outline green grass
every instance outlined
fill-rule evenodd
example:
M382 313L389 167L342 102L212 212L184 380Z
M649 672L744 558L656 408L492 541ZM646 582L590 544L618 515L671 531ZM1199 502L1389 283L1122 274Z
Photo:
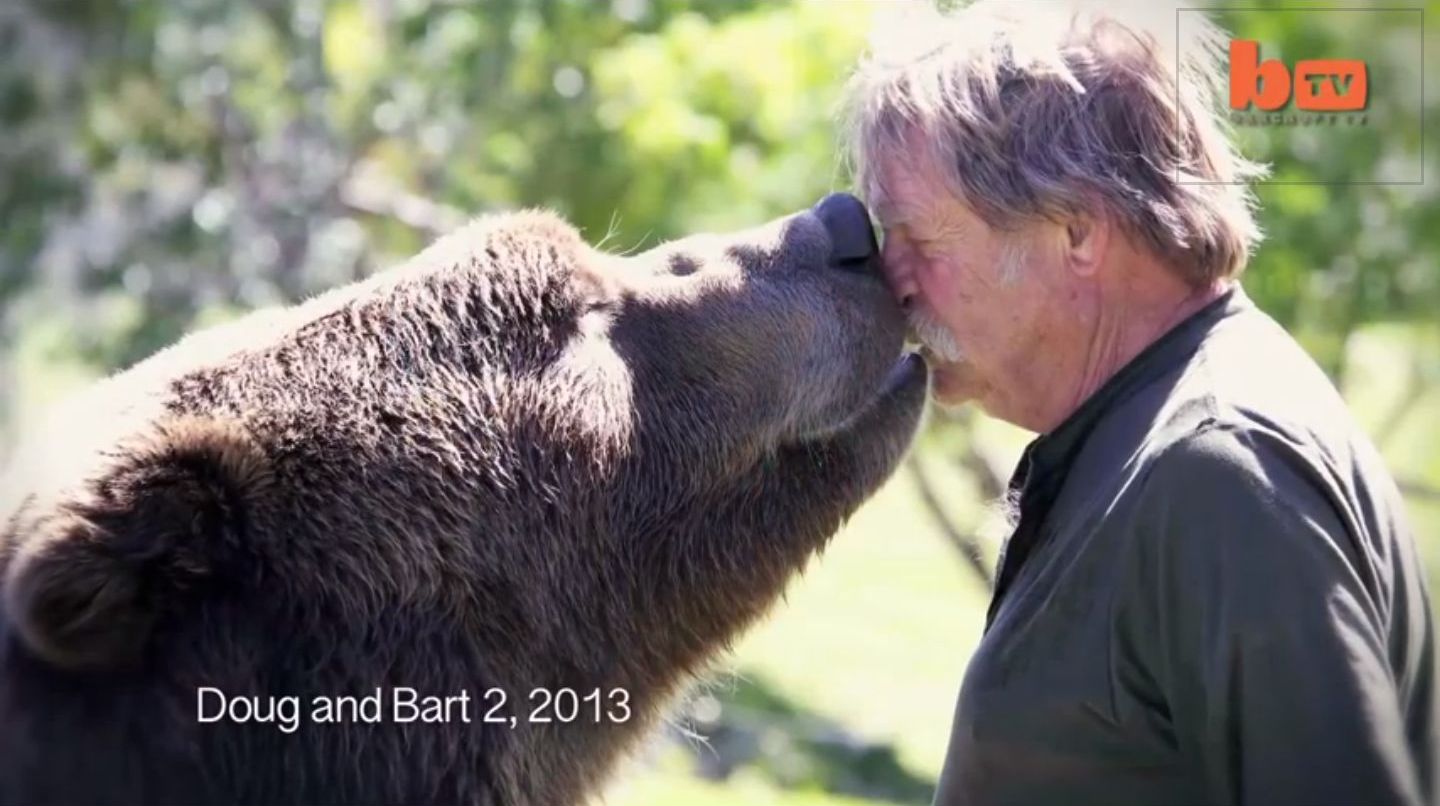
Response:
M874 801L841 797L821 793L778 790L760 777L738 775L722 784L710 783L690 776L681 770L667 774L651 773L624 778L596 803L612 806L734 806L741 803L745 806L873 806Z
M831 545L824 556L793 587L784 608L738 644L732 666L762 676L782 693L868 737L897 744L902 763L928 775L938 773L950 724L950 714L964 666L980 635L988 595L935 530L907 479L902 474L865 507Z
M1350 368L1344 395L1361 426L1374 435L1386 437L1380 446L1388 468L1396 478L1440 490L1440 385L1436 370L1440 370L1440 326L1384 325L1370 327L1353 338L1349 353ZM1434 605L1440 610L1440 601L1433 596L1440 588L1440 501L1421 501L1413 498L1407 501L1411 523L1421 552L1427 563ZM1421 395L1403 411L1396 405L1406 392L1407 380L1415 363L1429 373Z
M711 683L722 691L733 674L762 678L782 695L864 737L896 745L902 765L931 779L939 773L949 732L952 709L965 665L979 637L988 595L932 525L907 477L901 474L866 505L792 588L768 619L738 643L733 654L717 664ZM832 806L859 802L817 793L783 793L754 778L718 786L695 781L684 767L661 765L651 768L637 766L621 776L605 801L620 806L726 803ZM935 472L937 485L963 490L958 479Z

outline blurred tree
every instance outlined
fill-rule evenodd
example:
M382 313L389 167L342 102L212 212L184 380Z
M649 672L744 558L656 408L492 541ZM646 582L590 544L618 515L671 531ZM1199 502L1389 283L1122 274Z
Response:
M1264 41L1266 58L1297 58L1290 54L1329 54L1366 59L1371 90L1364 124L1315 127L1238 127L1237 132L1246 155L1274 164L1272 181L1257 186L1267 238L1247 275L1247 288L1259 303L1295 332L1337 380L1343 384L1349 338L1361 327L1379 321L1435 319L1440 307L1440 208L1436 183L1383 185L1375 182L1417 182L1425 172L1422 132L1440 125L1440 106L1425 106L1421 96L1422 36L1436 44L1434 33L1420 30L1421 9L1293 8L1275 0L1235 7L1217 6L1214 17L1229 30Z
M63 322L52 349L102 369L128 364L175 338L201 315L286 301L356 278L417 250L424 241L475 213L529 205L550 206L568 215L594 239L629 248L698 226L749 223L807 203L838 181L827 125L838 78L858 47L864 20L817 5L762 7L740 0L491 0L470 4L409 0L259 2L131 0L123 3L34 1L0 8L0 39L9 55L0 67L0 111L7 133L0 151L0 209L8 224L0 239L0 355L7 354L21 330Z
M292 299L370 272L472 213L525 205L555 206L591 235L629 248L687 230L749 223L798 207L844 181L829 125L840 82L860 47L869 11L863 3L756 4L753 0L495 0L466 4L426 0L302 0L295 2L32 0L0 9L0 117L7 134L0 148L0 208L8 224L0 239L0 300L43 288L47 312L74 319L77 352L100 367L127 363L175 337L203 308L247 307ZM1355 327L1380 319L1423 316L1440 302L1435 262L1439 213L1432 184L1423 189L1262 186L1270 239L1256 261L1251 290L1338 372L1343 371L1343 342ZM1404 94L1379 94L1374 115L1385 120L1362 145L1331 136L1307 141L1252 133L1253 152L1283 161L1302 145L1328 181L1376 174L1393 162L1410 176L1421 157L1414 124L1425 110ZM1335 49L1397 35L1393 15L1287 14L1272 33L1282 47ZM14 313L0 321L6 338L15 336ZM1417 66L1374 64L1384 74Z

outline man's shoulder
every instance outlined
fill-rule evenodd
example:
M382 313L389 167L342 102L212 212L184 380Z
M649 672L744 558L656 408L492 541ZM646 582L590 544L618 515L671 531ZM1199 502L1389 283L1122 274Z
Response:
M1382 541L1406 529L1402 500L1381 457L1324 372L1276 322L1251 306L1219 323L1203 340L1194 354L1165 384L1136 470L1144 482L1131 488L1147 500L1150 512L1172 518L1215 518L1220 511L1250 511L1256 524L1269 519L1319 519L1364 531L1369 539Z
M1250 306L1215 326L1171 382L1151 433L1149 454L1155 464L1189 470L1211 467L1254 475L1258 458L1278 458L1311 466L1324 473L1359 465L1364 472L1385 472L1368 438L1330 380L1304 349L1269 316Z
M1149 597L1158 589L1173 600L1218 597L1255 624L1272 625L1270 609L1278 596L1310 597L1355 580L1367 580L1357 594L1376 604L1391 597L1376 581L1395 577L1394 563L1411 563L1402 502L1382 464L1357 475L1354 464L1342 470L1340 454L1351 449L1329 445L1321 437L1223 406L1217 414L1172 437L1149 457L1141 480L1128 491L1131 503L1123 523L1135 572L1131 587Z
M1291 438L1268 423L1230 412L1220 416L1208 418L1181 433L1170 434L1165 444L1155 447L1147 462L1144 482L1139 488L1152 517L1159 516L1170 528L1178 524L1215 522L1218 514L1248 511L1253 520L1292 519L1303 509L1317 505L1334 507L1350 496L1335 487L1324 449L1313 441Z

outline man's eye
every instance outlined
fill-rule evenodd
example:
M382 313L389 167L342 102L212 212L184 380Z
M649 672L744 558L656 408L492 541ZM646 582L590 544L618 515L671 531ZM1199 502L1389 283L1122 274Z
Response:
M926 238L921 236L912 226L904 226L899 229L899 231L906 242L912 245L916 245L927 242Z
M892 240L899 246L909 249L915 248L918 244L912 233L902 226L898 226L887 231L887 239Z

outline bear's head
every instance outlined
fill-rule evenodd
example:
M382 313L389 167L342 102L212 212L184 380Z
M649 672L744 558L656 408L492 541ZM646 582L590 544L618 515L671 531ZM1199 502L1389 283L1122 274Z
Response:
M903 354L904 316L884 284L867 212L854 197L839 195L749 233L692 236L633 256L588 247L574 228L552 215L532 212L483 219L437 242L404 266L293 308L264 312L188 338L81 396L19 455L0 493L0 568L4 611L0 719L24 718L16 692L47 675L95 675L126 683L85 688L99 720L152 720L157 701L187 708L197 686L282 695L365 693L382 683L436 689L497 687L523 697L531 688L627 689L641 715L653 713L673 687L776 599L787 581L895 469L918 427L928 380L922 361ZM588 778L621 738L579 739L644 723L551 735L546 766L560 783ZM329 795L375 784L357 778ZM372 792L411 793L402 782ZM588 771L558 776L556 763Z

